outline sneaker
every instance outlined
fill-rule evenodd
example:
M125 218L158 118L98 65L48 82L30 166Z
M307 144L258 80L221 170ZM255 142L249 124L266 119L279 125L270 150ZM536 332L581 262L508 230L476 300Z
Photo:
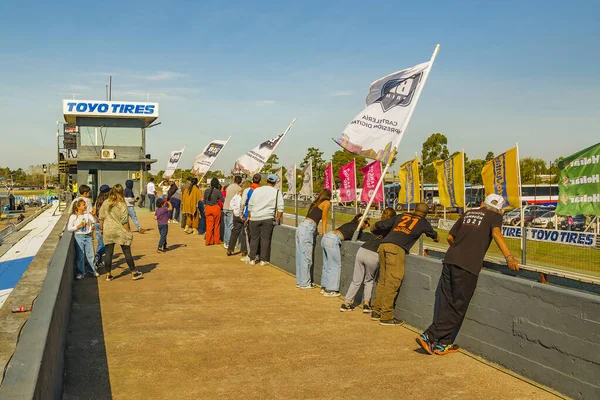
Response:
M239 261L244 262L249 262L250 260L248 256L245 256L239 259L241 260Z
M432 355L434 350L433 345L426 333L422 333L416 339L416 341L428 354Z
M139 271L135 271L137 272L133 273L133 278L131 279L135 280L142 279L143 273Z
M443 345L441 344L435 344L433 347L433 353L437 355L444 355L458 352L460 348L458 345L454 344Z
M379 324L383 326L400 326L404 324L404 322L405 321L394 318L390 320L380 320Z
M101 261L99 261L95 264L96 268L104 268L105 266L103 262Z
M265 261L260 261L260 266L264 266L262 267L269 265L269 262Z
M355 306L351 304L349 304L343 303L340 308L340 312L350 312L354 310Z
M380 320L380 314L375 311L372 311L371 314L371 320L376 321Z
M167 246L164 246L163 248L163 252L167 252L169 250Z
M107 275L105 279L108 282L112 281L114 278L115 277L111 275Z
M325 287L322 287L320 291L320 294L324 295L323 294L325 293L326 289Z
M340 292L339 291L325 290L323 294L323 296L328 297L338 297L340 296Z
M83 279L85 275L79 273L76 275L76 279L79 280Z
M97 272L95 272L92 274L96 277L99 277L101 275Z
M137 231L141 234L143 234L148 230L144 229L140 229Z
M256 265L256 262L253 260L249 260L251 261L247 261L246 264L251 265Z
M363 305L363 313L371 313L372 311L372 309L369 304L365 303Z
M161 248L157 248L157 253L162 253L165 251Z
M316 288L316 285L314 284L310 284L306 286L296 285L296 287L303 290L307 290Z
M226 249L228 249L228 244L225 244L224 242L223 247Z

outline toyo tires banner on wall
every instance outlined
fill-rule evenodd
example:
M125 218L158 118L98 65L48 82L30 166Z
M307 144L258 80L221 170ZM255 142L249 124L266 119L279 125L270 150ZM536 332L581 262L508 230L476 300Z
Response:
M596 235L592 233L565 231L542 229L530 228L526 228L526 240L537 241L580 246L593 247L596 245ZM514 227L502 226L502 233L505 238L521 238L521 227Z
M561 171L561 175L559 183L559 198L555 214L571 216L580 214L600 216L600 143L599 143L567 157L560 159L559 164Z

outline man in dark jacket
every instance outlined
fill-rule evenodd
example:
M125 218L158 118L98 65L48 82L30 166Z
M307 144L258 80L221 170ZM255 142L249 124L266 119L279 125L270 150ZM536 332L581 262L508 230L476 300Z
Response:
M126 188L124 190L124 198L128 209L128 213L132 220L134 224L137 228L139 233L143 234L147 231L141 228L135 210L135 196L133 190L133 181L128 179L125 183Z

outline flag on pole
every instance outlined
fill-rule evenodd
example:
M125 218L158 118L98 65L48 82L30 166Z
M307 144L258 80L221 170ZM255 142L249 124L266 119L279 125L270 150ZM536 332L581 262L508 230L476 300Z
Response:
M419 166L418 157L415 157L414 159L405 163L400 166L399 176L400 180L400 188L398 200L401 204L412 204L421 202L420 193L420 185Z
M333 176L332 163L330 163L326 169L325 172L323 188L328 189L333 193Z
M433 63L429 61L391 74L372 83L366 101L367 107L356 116L347 126L340 137L334 140L338 145L355 154L387 163L393 158L411 116L421 90L425 81L424 77Z
M515 147L497 156L484 165L482 172L482 177L485 189L485 196L495 193L501 196L505 199L505 206L521 207L521 200L520 191L518 153L517 148Z
M313 183L312 164L312 160L308 160L310 161L303 167L303 184L299 194L307 196L312 199L313 193Z
M225 140L213 140L205 147L203 151L194 158L193 164L191 172L196 175L205 175L211 167L223 148L227 144L229 139Z
M447 160L442 160L434 161L434 166L437 172L437 178L440 204L446 207L456 207L465 208L465 200L464 195L465 191L464 164L464 154L461 152Z
M282 189L282 175L283 173L282 168L281 166L279 170L277 170L276 174L278 178L277 182L274 186L275 189L279 191L283 190Z
M374 161L360 170L364 174L364 178L361 196L361 202L368 202L371 197L373 196L378 182L382 174L380 161ZM383 185L380 185L380 189L374 197L373 202L380 202L384 200L384 196Z
M253 175L261 171L261 170L269 158L274 152L277 146L280 144L284 137L292 127L296 120L295 118L285 131L285 132L271 139L261 143L253 149L248 152L247 154L243 155L236 160L233 171L238 172L242 172L248 175Z
M355 161L353 161L341 167L340 171L338 176L341 181L340 189L340 200L343 202L350 202L356 200L356 166Z
M295 164L288 167L286 167L286 171L285 176L288 183L288 189L287 193L290 194L296 194L296 168Z
M559 184L559 200L557 206L556 213L560 215L566 215L570 216L580 214L600 216L600 142L569 156L559 160L559 166L561 173Z
M163 175L163 178L166 179L170 178L174 173L177 167L183 153L185 149L185 145L183 149L171 152L171 155L167 165L167 167Z

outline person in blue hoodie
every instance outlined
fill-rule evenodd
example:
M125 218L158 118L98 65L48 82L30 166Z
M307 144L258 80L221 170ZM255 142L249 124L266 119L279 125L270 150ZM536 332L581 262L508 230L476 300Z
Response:
M124 198L127 205L128 213L132 220L134 224L137 228L138 232L142 234L146 232L146 230L141 228L135 210L135 196L133 190L133 181L128 179L125 183Z

